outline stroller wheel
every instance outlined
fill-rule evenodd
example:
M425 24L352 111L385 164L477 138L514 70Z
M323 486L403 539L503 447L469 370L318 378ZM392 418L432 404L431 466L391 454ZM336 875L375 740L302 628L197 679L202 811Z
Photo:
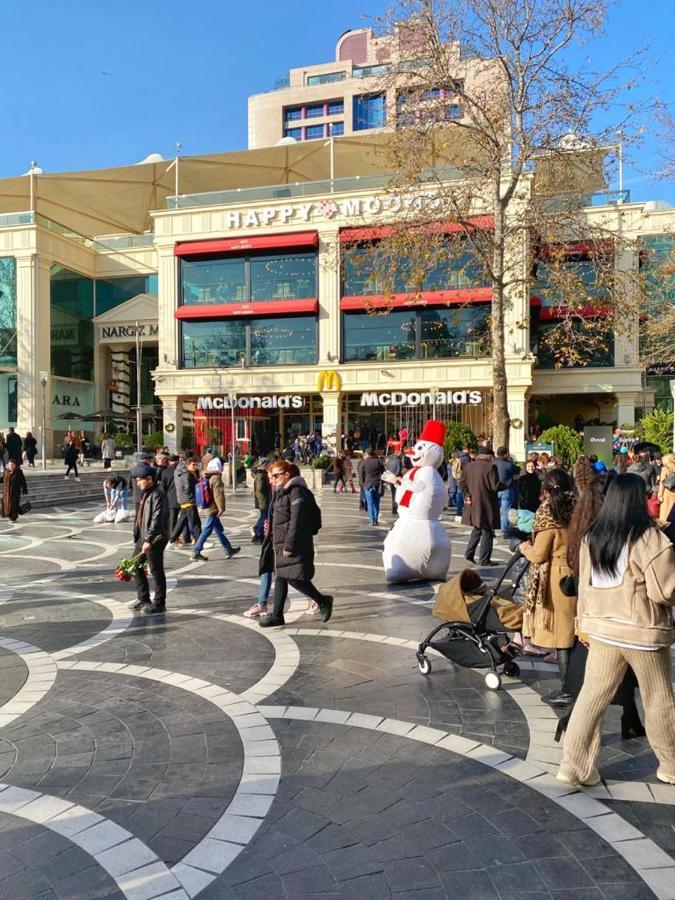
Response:
M517 663L510 661L505 664L503 670L503 674L512 677L518 677L520 674L520 669Z
M421 654L418 657L418 666L421 673L426 676L430 674L432 669L431 662L425 655Z
M500 675L497 672L491 671L485 675L485 683L488 689L495 691L500 689L502 684Z

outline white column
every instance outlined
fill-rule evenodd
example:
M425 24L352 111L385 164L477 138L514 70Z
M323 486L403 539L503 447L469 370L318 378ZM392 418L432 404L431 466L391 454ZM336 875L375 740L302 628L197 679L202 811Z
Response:
M165 396L161 398L163 407L163 418L164 440L171 453L178 453L180 448L183 426L183 407L182 398L177 396Z
M323 404L323 422L322 435L324 442L330 446L333 453L336 452L340 445L342 431L341 414L341 406L340 399L342 394L338 391L326 391L321 393Z
M175 314L178 304L178 278L177 259L173 254L173 247L162 246L158 250L158 335L159 369L178 366L178 359L179 349L177 335L177 325Z
M636 400L639 395L635 392L617 392L617 426L620 427L625 424L630 425L635 425L635 412Z
M519 460L525 460L525 447L528 430L528 408L527 389L521 387L509 388L507 399L511 425L510 430L509 449L512 455Z
M29 429L37 438L42 424L43 392L40 382L40 371L50 371L51 336L50 331L50 261L34 255L17 258L17 416L17 432L23 436ZM46 416L46 437L47 455L51 454L51 387L49 383L46 392L47 403Z
M332 230L319 233L319 251L317 265L317 274L320 304L319 311L319 364L328 368L334 368L340 357L340 323L339 302L340 292L339 249L338 232Z

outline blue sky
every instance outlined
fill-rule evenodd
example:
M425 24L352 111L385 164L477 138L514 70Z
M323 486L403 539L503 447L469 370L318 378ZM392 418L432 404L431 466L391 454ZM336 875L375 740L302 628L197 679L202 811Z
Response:
M3 138L0 142L0 178L24 173L34 158L48 172L122 165L137 161L154 151L172 157L176 141L181 141L184 155L245 148L247 139L246 104L248 94L267 90L291 67L333 59L336 39L345 29L363 26L387 6L379 0L325 0L311 5L305 0L258 0L252 7L229 0L193 0L192 4L175 0L30 0L2 0L1 17L3 42L0 90L3 100ZM607 38L592 49L594 60L603 65L641 44L649 43L659 65L648 75L644 93L657 93L675 104L675 0L625 0L611 13ZM675 203L675 184L651 183L648 173L657 165L653 139L648 138L637 160L626 167L625 180L635 199L662 197Z

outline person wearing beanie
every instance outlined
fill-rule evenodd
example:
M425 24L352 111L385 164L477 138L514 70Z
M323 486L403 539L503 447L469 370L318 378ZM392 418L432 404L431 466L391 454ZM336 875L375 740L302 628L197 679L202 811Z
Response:
M166 603L166 578L164 568L164 553L169 536L168 507L165 494L157 487L155 468L142 462L131 473L137 485L137 501L134 522L133 536L135 544L134 554L145 553L147 567L155 585L154 599L151 603L148 579L144 566L140 567L135 576L137 599L130 607L135 611L141 610L146 616L165 613Z
M193 561L208 561L207 557L203 556L201 552L208 537L214 530L228 559L240 552L241 547L233 547L224 532L223 526L219 517L224 514L226 507L225 494L222 479L223 466L221 460L217 457L213 457L207 464L205 473L200 481L203 506L199 506L200 514L206 517L201 533L195 545L192 557Z

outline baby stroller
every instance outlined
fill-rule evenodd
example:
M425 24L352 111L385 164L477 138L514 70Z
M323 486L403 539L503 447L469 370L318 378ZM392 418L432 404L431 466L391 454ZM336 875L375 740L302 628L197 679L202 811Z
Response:
M466 569L441 587L432 614L444 620L419 644L417 655L420 672L427 676L431 671L431 662L425 654L428 647L432 647L454 664L468 668L488 668L484 682L490 690L498 690L502 683L498 667L507 676L519 676L520 670L514 659L522 650L511 641L506 631L519 631L522 627L523 614L522 605L513 599L529 565L517 551L511 558L496 585L489 588L474 570Z

